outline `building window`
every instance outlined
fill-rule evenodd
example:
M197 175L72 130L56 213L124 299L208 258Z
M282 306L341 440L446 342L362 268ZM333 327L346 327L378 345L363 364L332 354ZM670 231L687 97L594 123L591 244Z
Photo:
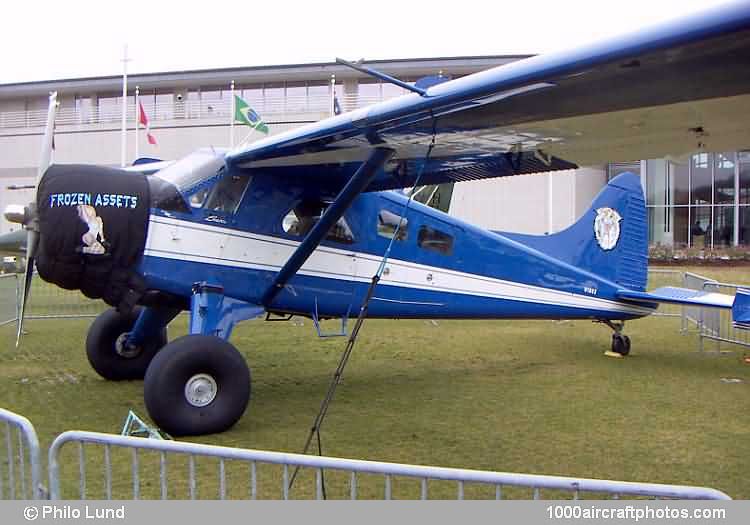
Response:
M710 249L750 245L747 221L750 217L750 152L709 153L703 152L692 155L688 164L680 164L662 159L644 161L645 170L642 174L648 211L649 229L649 243L678 247L686 246ZM633 163L608 165L608 174L610 178L624 171L636 171L637 164Z
M608 169L608 180L612 179L618 175L625 172L630 172L635 174L639 176L641 175L641 168L640 161L634 161L636 162L619 163L615 163L609 164Z
M75 109L79 124L80 123L88 123L92 121L93 115L93 104L91 96L75 96Z
M439 230L426 226L421 226L418 235L418 246L426 250L431 251L445 255L451 255L453 251L453 244L454 240L452 236Z

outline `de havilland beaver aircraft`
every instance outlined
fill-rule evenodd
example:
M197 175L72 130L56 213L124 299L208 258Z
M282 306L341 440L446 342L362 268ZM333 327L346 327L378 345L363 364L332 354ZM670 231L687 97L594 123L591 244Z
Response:
M89 359L98 374L113 380L144 378L145 405L156 425L175 435L215 433L232 426L244 414L250 395L250 372L243 358L228 341L235 323L265 313L342 319L366 305L368 318L537 319L589 319L606 323L613 329L612 350L627 355L631 342L622 332L623 321L650 315L661 301L731 308L736 325L750 324L750 292L740 291L736 298L669 287L647 292L647 218L640 178L628 173L611 179L579 221L560 233L538 236L487 231L420 204L397 190L416 186L526 174L699 151L731 151L750 146L750 4L740 2L575 50L542 55L427 87L409 85L377 72L367 71L411 90L409 94L228 150L202 149L170 164L140 164L123 170L90 165L48 165L55 103L50 108L35 203L5 215L25 225L29 236L25 304L34 260L43 279L113 305L92 324L85 343ZM189 334L167 343L165 326L181 311L190 310Z

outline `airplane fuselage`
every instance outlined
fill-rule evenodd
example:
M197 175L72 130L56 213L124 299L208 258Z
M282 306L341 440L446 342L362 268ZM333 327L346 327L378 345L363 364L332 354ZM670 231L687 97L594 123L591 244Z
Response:
M455 318L630 319L650 314L653 309L614 299L618 284L538 251L503 234L487 231L413 201L393 245L381 279L369 307L370 318ZM273 279L301 242L303 235L289 223L299 219L290 212L305 195L293 187L285 190L262 176L255 176L234 213L222 213L214 209L195 208L190 214L152 209L145 251L139 269L150 287L189 298L194 282L205 282L223 287L228 296L257 305ZM361 193L344 216L345 223L331 238L324 240L298 272L267 307L269 311L328 317L356 315L373 275L377 272L408 199L397 191Z

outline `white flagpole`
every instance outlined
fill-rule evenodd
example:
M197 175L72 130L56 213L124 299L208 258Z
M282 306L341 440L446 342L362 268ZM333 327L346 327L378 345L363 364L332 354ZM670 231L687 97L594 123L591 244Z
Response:
M139 130L140 126L139 101L139 86L136 86L135 91L135 159L139 159Z
M234 80L231 81L230 92L231 103L230 108L230 148L234 148L234 130L235 98L235 84Z
M126 167L127 130L127 63L129 60L127 54L127 44L125 44L124 49L122 63L123 61L123 74L122 97L122 111L121 134L121 166Z
M331 74L331 87L330 110L330 115L333 116L335 115L335 74Z

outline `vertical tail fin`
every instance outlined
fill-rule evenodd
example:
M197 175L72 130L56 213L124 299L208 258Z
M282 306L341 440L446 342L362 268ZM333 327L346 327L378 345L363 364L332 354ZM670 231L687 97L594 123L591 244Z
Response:
M648 266L648 231L645 201L639 176L629 173L623 173L610 181L595 198L591 206L578 221L563 231L548 236L534 236L511 234L511 237L558 259L614 282L622 288L640 291L646 290Z

